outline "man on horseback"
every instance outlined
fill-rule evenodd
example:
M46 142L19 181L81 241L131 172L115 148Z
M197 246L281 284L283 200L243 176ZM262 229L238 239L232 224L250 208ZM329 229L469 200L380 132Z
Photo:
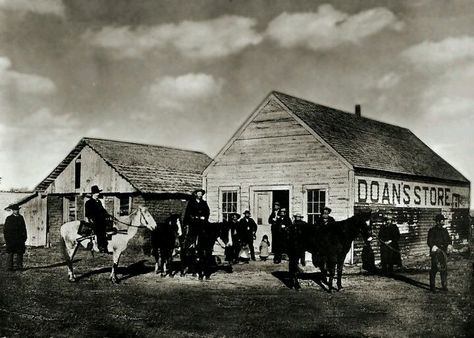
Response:
M206 191L202 189L198 189L193 192L193 196L187 205L184 217L185 226L188 226L188 237L185 250L196 246L199 260L200 279L202 279L202 273L206 275L207 280L210 276L209 266L212 256L212 251L215 239L208 221L210 210L207 202L202 198Z
M99 199L99 195L102 190L96 185L91 187L91 193L92 197L85 203L85 216L92 225L95 233L97 237L97 241L98 247L100 252L104 253L108 253L108 248L107 250L108 243L106 235L106 229L108 221L111 217L105 209Z

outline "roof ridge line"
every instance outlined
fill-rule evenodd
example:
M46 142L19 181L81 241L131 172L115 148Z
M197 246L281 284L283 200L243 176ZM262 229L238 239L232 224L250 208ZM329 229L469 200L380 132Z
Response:
M201 151L186 149L184 149L172 146L168 146L153 144L151 144L140 142L125 141L113 139L100 138L90 137L83 137L82 140L87 141L91 140L111 142L120 143L132 144L137 145L153 147L157 147L161 148L178 150L181 151L192 152L205 155L209 157L210 156Z
M293 98L297 100L304 101L310 104L319 106L324 108L327 109L341 113L347 114L355 118L369 120L374 122L399 128L401 129L410 130L409 128L404 127L386 122L385 122L368 117L362 115L358 117L353 113L340 109L332 107L302 98L288 94L278 91L274 90L273 89L272 94L279 94ZM282 103L289 108L283 101Z

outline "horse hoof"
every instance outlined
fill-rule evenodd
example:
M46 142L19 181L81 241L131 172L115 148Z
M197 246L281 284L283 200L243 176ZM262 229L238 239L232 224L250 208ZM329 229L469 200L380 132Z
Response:
M69 278L68 281L72 283L75 283L77 281L76 278L72 277L74 278Z
M161 275L159 275L163 278L166 277L166 273L161 273Z

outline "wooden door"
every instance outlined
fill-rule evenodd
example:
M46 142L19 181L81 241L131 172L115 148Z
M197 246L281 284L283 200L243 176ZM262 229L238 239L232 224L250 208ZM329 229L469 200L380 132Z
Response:
M263 235L267 235L271 243L272 241L270 224L268 223L268 219L272 211L272 191L256 191L254 197L255 204L254 208L253 217L256 222L258 226L257 230L256 239L254 243L257 252L258 251L260 242L261 242Z

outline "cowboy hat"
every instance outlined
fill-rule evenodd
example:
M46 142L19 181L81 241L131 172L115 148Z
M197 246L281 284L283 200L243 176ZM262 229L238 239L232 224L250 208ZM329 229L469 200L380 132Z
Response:
M332 210L330 207L326 206L325 207L324 205L323 210L328 210L329 214L330 212L331 214Z
M100 188L96 185L93 185L91 188L91 194L94 194L102 192L104 190L98 189Z
M5 210L19 210L20 208L20 206L16 204L11 204L13 205L9 205L6 209L5 207Z
M198 193L198 192L202 192L203 196L206 192L205 190L201 188L202 189L198 189L194 190L192 194L194 195Z
M435 221L439 221L444 220L446 219L444 215L442 214L437 214L435 217Z
M245 215L246 214L251 214L249 210L245 210L243 214Z

